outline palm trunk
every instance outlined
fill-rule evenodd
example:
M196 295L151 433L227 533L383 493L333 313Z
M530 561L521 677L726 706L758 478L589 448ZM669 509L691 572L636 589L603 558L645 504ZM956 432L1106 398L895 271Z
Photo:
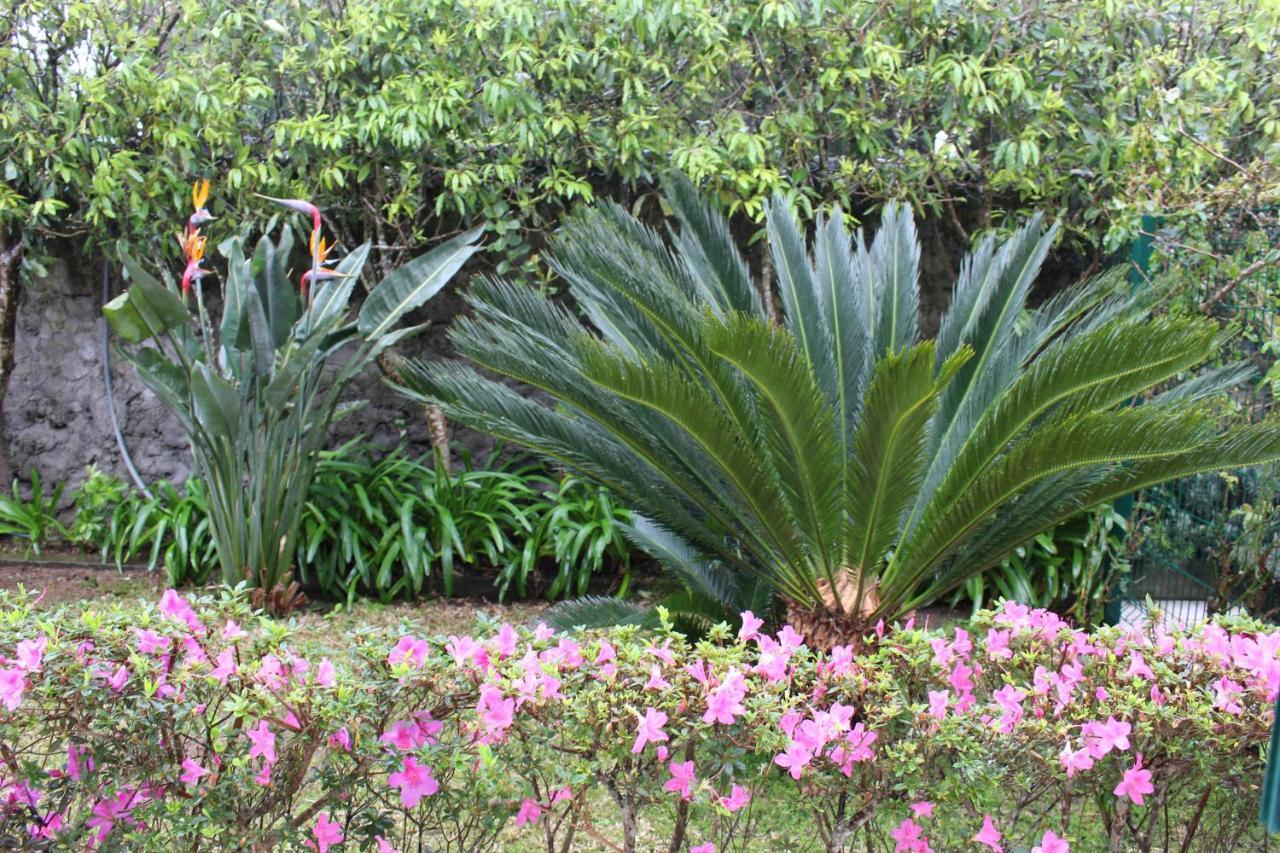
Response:
M22 253L21 233L12 242L9 234L0 228L0 488L7 489L14 481L14 472L10 457L8 438L3 406L9 381L13 372L16 338L16 321L20 291L20 276L19 265Z

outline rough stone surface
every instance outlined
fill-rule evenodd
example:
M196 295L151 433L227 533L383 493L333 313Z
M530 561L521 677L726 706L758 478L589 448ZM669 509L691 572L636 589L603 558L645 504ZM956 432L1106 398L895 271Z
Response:
M29 470L37 470L45 482L79 483L88 464L126 479L128 475L112 429L103 376L103 322L94 269L72 269L67 262L53 262L47 278L24 286L17 319L15 370L4 404L15 470L24 481ZM184 480L193 464L184 436L163 404L135 378L131 366L112 356L112 379L118 414L128 448L145 482ZM392 446L404 438L412 452L430 453L429 437L422 409L398 396L382 382L380 370L372 368L351 386L351 399L368 399L368 404L336 425L330 440L333 445L360 433L381 446ZM403 356L448 357L444 329L459 303L450 294L411 320L433 320L432 328L400 349ZM454 452L469 452L479 459L494 446L489 437L466 431L454 431Z

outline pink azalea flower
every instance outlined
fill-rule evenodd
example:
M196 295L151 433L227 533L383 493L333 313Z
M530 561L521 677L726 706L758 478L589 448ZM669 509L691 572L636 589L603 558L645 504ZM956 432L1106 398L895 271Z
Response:
M21 641L17 644L15 657L19 668L28 672L38 672L42 667L42 659L47 646L47 637L43 634L33 639Z
M504 623L492 640L493 645L498 654L500 659L511 657L517 649L519 637L515 629L510 625Z
M1085 723L1082 728L1086 747L1094 758L1101 758L1114 749L1120 751L1127 751L1130 747L1129 735L1131 731L1131 726L1128 722L1118 721L1113 717L1109 717L1104 723L1093 721Z
M1068 778L1072 777L1078 772L1087 771L1093 767L1094 759L1087 747L1079 750L1072 750L1069 743L1064 746L1059 758L1060 763L1066 770Z
M192 786L196 785L200 778L209 774L208 770L204 768L192 759L187 758L183 760L182 765L183 772L180 776L180 782L185 785Z
M891 837L895 842L894 853L913 853L927 849L927 841L923 835L923 828L908 817L891 832Z
M943 719L947 716L947 711L950 701L950 692L945 690L940 691L928 690L929 704L929 715L937 719Z
M934 803L927 801L921 801L911 805L911 809L916 818L931 818L933 815Z
M1007 629L1002 630L993 628L988 630L986 637L987 656L993 661L999 659L1008 660L1012 658L1013 652L1009 646L1011 631Z
M788 771L793 779L799 780L805 769L813 758L812 752L799 743L793 740L788 746L784 753L775 756L774 763Z
M63 829L64 821L62 814L56 811L52 811L39 818L38 825L33 825L29 831L32 838L40 838L51 841L56 839L57 834Z
M393 746L401 752L407 752L415 749L425 743L425 736L420 727L416 722L408 720L399 720L394 722L380 738L380 741Z
M1154 792L1154 787L1152 783L1152 775L1150 771L1142 767L1142 757L1139 752L1134 766L1124 771L1122 780L1113 791L1114 795L1118 798L1126 797L1138 805L1144 805L1144 796Z
M159 605L159 609L162 615L183 623L193 632L203 632L204 628L190 604L173 589L168 589L162 596Z
M746 806L751 801L751 794L749 790L738 784L734 784L728 796L722 796L719 800L720 805L725 808L728 812L733 813Z
M93 771L95 765L92 756L86 756L81 761L81 754L89 751L72 743L67 745L67 761L66 774L74 781L79 782L84 773Z
M778 639L781 649L788 654L793 653L804 646L804 637L791 626L787 623L778 633Z
M318 853L327 853L329 847L342 843L344 837L339 824L330 820L328 812L321 812L318 816L313 832L315 839L314 845L308 841L308 847L314 847Z
M377 849L378 853L400 853L382 836L376 834L375 839L378 845Z
M429 652L429 642L406 635L400 638L396 645L389 653L387 659L389 665L394 666L401 663L408 663L419 669L424 665Z
M1237 715L1241 714L1244 709L1234 698L1243 692L1243 687L1238 683L1224 676L1213 683L1215 694L1214 707L1225 711L1230 714Z
M735 670L729 674L721 684L711 691L707 698L707 710L702 717L703 721L709 723L732 724L738 716L746 713L742 702L746 694L746 687L742 673Z
M594 664L604 664L616 660L616 649L606 640L601 640L598 652L594 660Z
M545 642L551 638L556 632L543 622L539 622L534 631L534 638L536 642L541 643Z
M974 684L972 677L974 673L974 669L963 663L957 663L951 672L949 679L952 689L961 694L969 693L973 690Z
M328 658L324 658L319 663L316 668L314 683L321 687L329 688L336 685L336 669Z
M1002 834L997 830L991 817L987 814L984 818L983 824L979 832L973 836L973 841L984 845L996 853L1003 853L1003 848L999 843L1002 838Z
M655 657L662 661L666 666L676 666L676 661L674 656L670 650L670 645L671 641L668 638L661 647L653 646L646 647L646 653Z
M26 689L26 674L22 669L16 668L0 669L0 699L8 710L13 711L19 707L23 695Z
M661 669L659 664L654 664L651 669L649 679L644 686L644 690L667 690L671 688L671 684L662 677Z
M708 843L690 848L690 853L715 853L715 848L714 843Z
M543 809L535 800L528 798L523 799L515 820L515 826L520 827L528 823L535 823L540 819Z
M339 748L345 751L350 752L352 745L351 735L346 727L342 727L329 736L329 745L335 748Z
M222 630L222 636L224 640L232 641L242 638L247 637L248 633L243 630L237 621L233 620L228 620L225 624Z
M743 643L751 641L759 636L759 629L764 625L764 620L757 617L749 610L740 614L742 623L738 636Z
M1126 673L1130 678L1137 678L1145 680L1150 680L1154 679L1154 674L1141 654L1135 650L1130 653L1129 664Z
M421 764L412 756L405 756L402 762L402 770L390 775L388 779L389 786L400 790L402 803L405 808L411 809L416 807L423 797L430 797L439 791L439 785L430 768Z
M211 677L217 679L221 684L225 684L229 676L236 674L239 670L235 660L235 650L232 648L226 648L216 657L216 666L210 673Z
M129 671L122 663L107 679L108 686L114 691L118 693L122 691L129 677Z
M148 629L141 629L136 631L137 637L136 644L138 649L142 654L150 655L167 648L170 644L170 639Z
M644 717L639 720L637 734L631 752L635 754L642 752L646 744L669 741L669 737L662 729L668 721L668 715L654 708L650 707L646 709Z
M253 744L249 754L249 758L262 757L267 765L275 764L277 758L275 750L276 736L271 731L267 720L260 720L258 726L253 729L246 730L246 735Z
M1058 836L1052 831L1046 831L1043 836L1039 845L1032 848L1032 853L1070 853L1070 848L1068 843L1063 839Z
M696 780L694 762L692 760L683 762L671 762L668 767L672 777L664 783L664 790L671 792L679 792L684 800L690 799L692 795L692 786Z

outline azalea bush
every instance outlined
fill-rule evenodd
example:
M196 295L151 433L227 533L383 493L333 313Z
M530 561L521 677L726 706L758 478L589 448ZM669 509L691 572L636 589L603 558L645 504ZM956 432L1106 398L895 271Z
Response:
M1048 612L1011 604L947 633L911 626L880 627L861 655L846 646L816 655L790 626L770 635L750 612L736 633L722 624L695 645L667 628L651 632L632 626L570 637L539 626L484 625L477 636L421 637L414 630L360 629L335 650L293 637L287 626L253 614L233 592L191 601L169 590L157 605L37 613L25 598L4 597L0 607L0 834L8 843L110 849L485 849L568 850L577 839L617 849L739 850L768 837L781 850L817 836L826 850L893 849L1092 849L1107 843L1143 850L1190 842L1226 850L1249 830L1273 699L1280 690L1280 634L1251 622L1215 623L1188 633L1156 626L1147 631L1076 631Z

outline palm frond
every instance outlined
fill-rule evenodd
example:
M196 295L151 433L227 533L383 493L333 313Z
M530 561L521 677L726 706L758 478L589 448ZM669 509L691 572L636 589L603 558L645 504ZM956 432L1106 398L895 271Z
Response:
M757 314L763 314L759 293L752 283L746 263L734 243L727 221L709 201L699 197L693 183L677 172L664 180L668 200L679 222L680 230L670 232L671 240L704 301L721 315L736 311Z
M880 226L865 258L869 265L868 277L871 292L877 300L876 327L873 350L876 357L898 352L917 343L919 306L919 270L920 246L910 208L903 204L891 203L883 209Z
M877 364L849 459L848 482L858 486L847 490L847 560L861 578L876 569L897 538L903 517L918 490L928 461L925 453L928 423L936 407L938 394L970 353L962 348L935 373L935 351L933 342L925 342L897 354L886 355Z

